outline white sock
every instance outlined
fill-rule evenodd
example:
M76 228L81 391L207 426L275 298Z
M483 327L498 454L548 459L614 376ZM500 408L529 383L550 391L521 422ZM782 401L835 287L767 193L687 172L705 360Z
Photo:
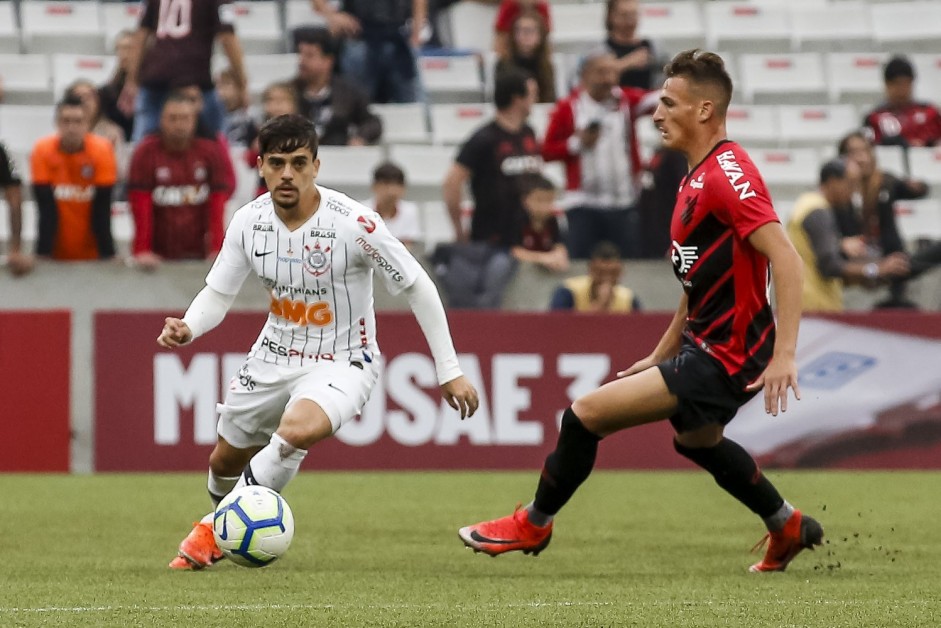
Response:
M201 518L200 523L207 523L211 525L213 524L214 520L214 512L212 512L207 514Z
M307 454L307 450L299 449L291 445L277 434L273 434L268 445L259 451L251 460L243 473L239 478L235 488L240 488L250 485L261 485L280 493L287 484L297 473L301 463Z
M238 481L240 476L225 477L216 475L210 467L208 475L207 487L214 507L218 505L219 501L235 487Z

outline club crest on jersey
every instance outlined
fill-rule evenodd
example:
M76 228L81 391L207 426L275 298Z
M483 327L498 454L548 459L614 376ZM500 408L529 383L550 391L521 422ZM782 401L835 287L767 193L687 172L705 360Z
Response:
M306 253L303 262L304 269L311 274L316 277L322 276L329 271L329 257L326 255L331 251L331 247L322 248L319 241L316 241L312 249L310 246L305 245L305 249Z
M376 223L371 219L362 215L357 218L357 222L360 223L365 231L370 234L373 233L376 227Z
M683 246L674 240L671 249L671 261L679 274L684 275L689 271L692 266L699 258L696 246Z
M80 174L83 178L87 180L92 178L94 174L94 168L91 164L87 164L82 166Z

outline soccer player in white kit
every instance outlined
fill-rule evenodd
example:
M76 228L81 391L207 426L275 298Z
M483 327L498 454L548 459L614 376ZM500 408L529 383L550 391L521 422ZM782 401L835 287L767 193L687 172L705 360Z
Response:
M210 457L208 489L214 505L234 488L256 483L280 492L294 476L311 445L326 438L361 412L378 377L372 278L377 274L391 294L404 293L431 349L443 398L465 418L478 408L478 393L460 371L442 302L432 281L402 243L391 235L379 215L341 193L316 185L318 140L313 123L299 115L285 115L269 121L259 132L260 156L257 164L270 192L236 211L226 233L222 248L206 278L206 286L198 293L182 319L168 317L157 342L166 349L184 345L220 324L248 275L256 274L271 294L269 318L219 407L218 441ZM214 542L211 513L194 525L169 567L176 569L202 569L223 557Z

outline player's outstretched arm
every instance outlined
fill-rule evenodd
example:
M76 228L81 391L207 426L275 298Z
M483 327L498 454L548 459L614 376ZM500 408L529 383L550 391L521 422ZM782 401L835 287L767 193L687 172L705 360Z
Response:
M688 308L688 297L684 291L676 312L670 324L652 353L646 357L638 361L628 368L617 373L617 378L626 377L648 369L677 354L682 343L682 333L685 327Z
M234 301L236 295L226 295L206 286L196 296L182 319L169 317L165 319L165 325L157 341L159 345L168 348L174 348L188 343L217 326L223 319Z
M405 291L411 308L425 336L435 362L437 376L442 396L452 408L460 411L462 419L473 415L479 404L478 393L461 372L451 337L444 308L434 284L427 274L421 271L416 279Z
M783 412L787 410L788 388L793 389L796 400L800 398L796 360L796 349L802 302L803 263L779 222L771 222L760 227L747 238L754 248L767 257L770 264L777 308L776 319L776 338L771 362L760 377L747 387L748 391L764 388L766 412L777 416L779 409Z

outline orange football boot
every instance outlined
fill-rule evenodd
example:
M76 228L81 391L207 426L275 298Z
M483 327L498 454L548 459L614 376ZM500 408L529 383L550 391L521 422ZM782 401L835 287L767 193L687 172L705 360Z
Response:
M509 551L521 551L525 554L537 555L549 545L552 533L552 522L543 527L536 526L529 521L527 510L517 506L513 514L502 518L464 527L459 530L459 536L466 546L477 552L483 552L493 557Z
M767 533L752 550L755 551L768 542L766 553L763 559L750 567L749 571L755 573L766 572L785 571L788 565L802 550L807 549L813 550L815 546L821 545L823 537L823 528L816 520L808 516L804 516L796 508L781 530Z
M171 561L169 565L171 569L183 570L187 569L196 570L210 566L224 557L221 551L216 544L213 533L212 524L205 522L196 522L187 537L180 543L178 556Z

